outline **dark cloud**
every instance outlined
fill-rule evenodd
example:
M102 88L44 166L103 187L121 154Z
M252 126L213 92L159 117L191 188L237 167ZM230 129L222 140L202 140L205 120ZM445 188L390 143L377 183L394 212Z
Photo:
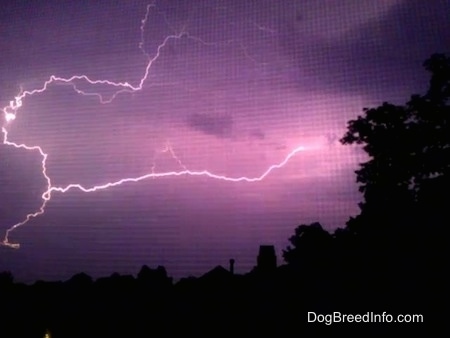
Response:
M316 85L322 89L327 88L334 91L368 94L385 99L386 95L407 94L426 83L428 75L420 69L424 60L434 53L438 52L445 53L449 52L450 26L449 14L450 3L445 1L432 1L425 7L421 1L414 0L402 2L366 20L344 27L338 15L330 16L330 21L324 24L320 11L310 14L317 17L304 24L296 22L294 18L285 23L284 33L281 38L280 43L286 54L295 63L300 74L298 80L302 85L306 77L310 85ZM342 27L336 34L329 27ZM355 11L351 18L361 15ZM321 35L315 36L318 31Z
M188 119L188 125L192 128L196 130L200 131L206 134L215 136L221 138L228 138L232 136L233 119L232 119L231 115L225 115L213 116L205 114L196 113L191 115Z
M260 140L264 140L265 138L265 133L260 129L253 129L249 134L250 137L254 139Z

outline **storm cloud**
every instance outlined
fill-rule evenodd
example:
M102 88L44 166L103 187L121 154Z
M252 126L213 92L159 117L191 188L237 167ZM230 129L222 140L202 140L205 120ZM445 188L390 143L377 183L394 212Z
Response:
M229 138L232 136L233 126L233 120L231 115L227 115L211 116L213 115L195 113L189 116L188 121L188 125L192 128L196 130L200 131L208 135L212 135L221 138Z

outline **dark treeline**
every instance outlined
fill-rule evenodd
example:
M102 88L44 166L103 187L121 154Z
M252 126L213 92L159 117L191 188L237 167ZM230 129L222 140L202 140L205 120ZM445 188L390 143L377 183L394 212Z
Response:
M424 333L428 336L440 336L446 331L438 324L444 324L448 315L448 264L449 252L448 228L450 217L450 58L437 53L423 64L431 74L429 90L423 95L414 95L403 107L384 103L378 108L364 109L365 114L348 123L348 131L340 141L344 144L360 144L370 157L355 173L364 197L360 214L347 222L346 226L330 234L318 223L298 226L289 240L291 244L283 251L284 265L277 266L273 247L262 246L253 270L243 275L233 274L233 260L228 268L218 267L198 278L186 278L174 283L162 266L152 270L144 265L136 276L114 274L110 277L94 280L88 275L81 273L64 282L37 282L31 286L13 282L13 276L6 272L0 274L0 298L2 313L0 317L0 337L11 337L53 337L150 337L205 336L209 337L254 336L336 336L339 331L367 336L378 336L383 333L399 332L402 336L407 332ZM345 314L387 313L395 316L399 314L422 314L424 323L364 323L342 324L308 323L308 313L330 314L336 311Z

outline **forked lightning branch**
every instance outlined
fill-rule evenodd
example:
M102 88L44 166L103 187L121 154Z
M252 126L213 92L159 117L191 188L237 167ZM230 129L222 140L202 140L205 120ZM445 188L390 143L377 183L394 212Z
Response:
M154 55L149 55L144 49L144 34L150 11L156 8L153 4L147 6L145 15L141 22L141 40L138 47L144 53L148 60L142 76L134 85L128 82L116 82L105 79L94 79L84 74L72 76L68 78L51 75L40 87L28 90L21 90L17 96L1 109L4 120L2 128L2 145L39 153L41 157L41 172L46 182L45 190L41 197L42 201L39 209L26 215L23 220L9 227L6 232L0 244L12 248L20 248L20 243L11 243L9 238L12 231L24 225L40 215L44 214L47 204L51 200L53 192L64 193L72 189L76 189L87 193L115 187L127 183L137 182L151 178L155 178L183 176L205 176L212 179L221 180L234 183L241 182L260 182L273 171L286 165L292 157L307 148L300 146L294 149L280 162L270 166L258 177L231 177L213 173L207 170L188 170L176 156L172 148L168 147L165 151L169 152L172 157L180 166L180 171L154 172L154 166L148 174L137 177L127 177L100 185L86 186L76 183L69 184L65 186L56 186L52 184L51 178L47 173L47 160L48 154L40 145L30 145L10 140L7 128L18 118L26 118L26 111L21 111L23 101L51 89L52 85L63 84L72 85L73 90L80 95L89 96L96 95L99 99L100 103L105 104L111 103L119 94L141 91L149 75L154 64L160 57L162 50L175 40L187 38L196 43L210 44L184 31L166 36L158 46ZM81 83L94 90L97 85L108 86L115 90L112 96L105 98L101 93L89 92L77 88L75 83Z

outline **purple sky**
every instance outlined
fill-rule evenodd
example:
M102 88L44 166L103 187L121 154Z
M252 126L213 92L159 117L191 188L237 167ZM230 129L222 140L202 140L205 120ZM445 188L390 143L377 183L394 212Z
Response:
M164 265L174 278L202 274L218 264L227 266L229 258L235 258L237 272L246 272L255 265L259 244L275 244L280 264L282 251L298 224L320 221L327 230L344 226L350 215L357 215L360 198L353 173L365 155L357 148L339 145L338 139L345 133L346 122L362 113L362 108L386 102L404 103L412 93L424 92L428 77L421 63L433 53L450 51L450 7L447 1L315 1L156 1L148 15L141 48L153 58L166 36L184 31L190 35L168 41L151 67L141 91L120 94L110 104L101 104L96 96L77 95L72 86L52 83L44 93L25 97L14 122L4 125L12 142L41 146L48 155L47 168L54 187L77 183L89 187L153 172L183 171L179 163L165 150L168 143L182 164L192 171L205 171L230 177L259 177L273 164L280 163L295 147L304 146L284 167L273 171L260 182L229 182L201 176L153 178L91 193L72 190L65 193L53 192L44 214L12 232L9 241L22 244L19 250L0 247L0 270L10 270L19 281L67 279L81 270L99 278L115 272L136 274L142 265ZM67 77L84 74L92 78L138 85L149 61L139 46L147 2L85 2L61 1L9 1L3 2L0 14L0 107L6 107L22 89L29 90L40 88L51 75ZM2 236L8 228L39 208L47 185L41 172L39 153L0 145L0 229ZM73 82L79 90L111 96L115 89L107 86L89 86L82 81Z

